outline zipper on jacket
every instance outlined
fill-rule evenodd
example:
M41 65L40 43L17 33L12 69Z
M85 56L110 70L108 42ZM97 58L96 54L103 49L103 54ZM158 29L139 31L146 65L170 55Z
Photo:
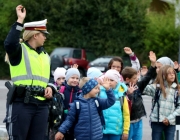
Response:
M69 103L73 102L72 101L73 88L72 89L70 94L70 98Z

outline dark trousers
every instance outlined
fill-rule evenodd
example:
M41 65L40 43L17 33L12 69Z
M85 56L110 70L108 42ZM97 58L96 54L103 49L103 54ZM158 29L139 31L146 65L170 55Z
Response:
M151 122L152 132L152 140L161 140L162 136L162 132L164 132L165 138L165 140L174 140L175 130L175 125L169 125L167 126L162 123L163 122L156 123L158 122Z
M28 103L30 104L25 104L22 102L12 102L14 103L8 106L7 107L6 125L6 128L8 132L9 138L11 140L44 140L47 126L48 118L48 105L46 104L34 104Z

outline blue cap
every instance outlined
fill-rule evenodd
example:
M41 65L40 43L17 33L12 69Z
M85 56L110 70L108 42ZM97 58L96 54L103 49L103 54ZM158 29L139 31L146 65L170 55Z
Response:
M103 73L98 69L94 67L90 67L87 72L87 77L92 78L97 78L103 75Z

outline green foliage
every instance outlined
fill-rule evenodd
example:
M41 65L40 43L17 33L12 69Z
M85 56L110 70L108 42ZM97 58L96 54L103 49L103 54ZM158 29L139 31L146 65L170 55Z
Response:
M175 16L174 10L172 7L171 10L167 10L166 13L167 14L159 14L155 12L150 12L147 16L148 21L149 21L147 26L145 39L145 43L146 49L145 47L145 52L153 51L156 53L157 57L158 58L163 56L167 56L177 61L178 57L178 43L179 37L178 32L179 34L179 29L175 28L175 19L174 14ZM142 57L146 55L148 54L143 54Z
M47 0L44 3L44 0L34 1L20 0L26 8L28 13L27 14L26 21L31 21L38 20L46 18L48 19L48 29L51 34L48 39L46 46L46 50L50 51L56 47L60 46L61 47L66 46L70 47L96 49L96 54L101 55L107 54L118 55L122 55L122 48L126 46L130 46L134 49L143 47L143 39L146 26L145 16L147 7L149 3L144 3L143 0L120 0L122 1L114 0L115 1L107 0L108 1L100 0L68 0L64 1L54 0Z
M10 0L6 0L6 3L4 0L0 0L0 4L2 8L0 10L0 20L1 22L0 29L3 35L0 37L0 41L2 45L10 27L17 18L15 8L20 2L26 9L27 13L25 21L26 22L42 20L46 18L48 19L47 27L50 34L45 45L45 49L50 53L54 48L59 47L66 47L87 48L93 50L98 55L117 55L121 56L124 55L123 49L125 46L129 46L136 52L141 52L145 49L144 42L144 37L146 30L147 20L145 19L147 6L148 7L151 0L105 0L107 1L101 0L49 0L18 0L14 1ZM0 47L0 51L4 52L4 50ZM4 57L4 53L2 56Z
M7 78L5 79L9 78L9 72L8 63L7 65L4 61L5 51L3 45L4 47L4 39L6 38L7 34L10 29L10 28L14 21L16 21L17 17L15 13L15 8L16 6L14 5L17 5L17 1L15 2L11 0L5 0L7 1L1 0L0 1L0 8L1 6L0 11L0 33L1 31L0 42L1 45L0 50L0 67L1 65L0 74L0 78L2 79Z

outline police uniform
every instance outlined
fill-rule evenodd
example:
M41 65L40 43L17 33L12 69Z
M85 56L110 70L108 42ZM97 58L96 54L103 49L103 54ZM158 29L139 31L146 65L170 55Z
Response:
M43 33L48 33L46 27L47 20L40 21L27 23L23 25L17 22L13 24L11 29L6 38L4 44L5 49L9 57L9 64L11 76L11 79L15 87L13 94L14 95L12 103L7 104L7 110L6 117L4 122L6 122L6 126L10 140L42 140L44 139L47 126L48 118L48 100L44 96L44 91L47 86L52 87L54 85L48 83L50 75L50 59L48 55L44 50L43 47L39 47L35 50L27 42L19 43L20 34L23 28L26 30L35 30L39 31Z

